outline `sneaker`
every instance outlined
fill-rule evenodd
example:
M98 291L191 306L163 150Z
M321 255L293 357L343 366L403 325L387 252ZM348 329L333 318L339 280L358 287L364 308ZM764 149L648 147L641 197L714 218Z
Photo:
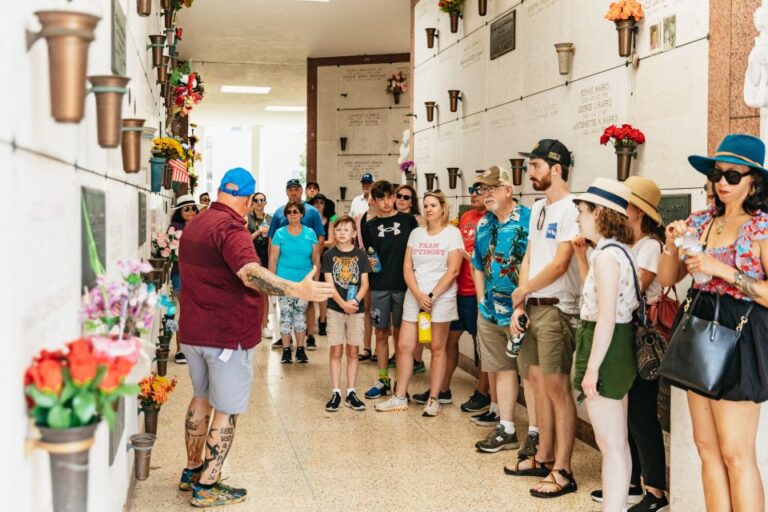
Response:
M271 339L273 338L273 334L272 332L269 328L265 327L262 330L262 338L267 339Z
M341 395L337 392L333 392L331 399L327 402L325 406L325 410L329 412L335 412L339 410L341 401Z
M631 486L629 489L627 499L628 504L636 504L640 503L643 498L643 489L639 486ZM603 503L603 491L601 489L593 491L590 495L592 500L599 503Z
M323 336L327 336L327 322L319 321L318 324L318 335Z
M437 399L433 398L430 398L424 408L422 415L424 417L434 417L439 415L442 409L442 407Z
M474 446L479 450L486 453L495 453L504 450L513 450L519 448L519 443L517 439L516 433L509 434L505 432L504 428L500 423L496 428L489 433L485 440L478 441Z
M493 426L497 424L501 420L498 414L494 412L489 410L475 418L473 416L472 420L476 425L481 426Z
M303 347L297 347L296 352L296 358L297 362L301 364L305 364L308 363L308 359L305 352L305 348Z
M364 395L366 399L377 399L383 396L390 394L391 390L391 386L389 378L379 378L376 382Z
M389 412L404 411L408 409L408 402L406 398L400 398L394 395L390 399L384 402L379 403L374 406L376 411L381 412Z
M426 373L426 369L425 364L423 361L418 361L414 360L413 374L421 374Z
M317 350L317 346L316 341L313 335L308 335L306 341L306 349L309 350Z
M413 401L414 401L419 404L425 404L428 402L430 393L430 389L427 389L425 392L416 394L413 395Z
M180 490L185 491L192 491L193 485L198 482L202 471L202 465L195 470L186 468L182 472L178 486Z
M476 390L475 390L474 394L465 402L461 404L460 409L464 412L479 412L484 411L488 409L490 405L490 399L489 395L484 394Z
M446 391L440 391L437 399L440 404L451 404L452 402L452 394L450 389Z
M194 484L192 490L193 494L190 502L192 506L201 507L209 507L229 505L240 503L246 499L247 490L234 488L220 482L218 482L209 488L203 488L198 484Z
M292 352L290 347L288 347L283 349L283 351L281 363L284 364L290 364L293 362L292 359ZM298 353L298 348L297 351Z
M358 398L355 391L352 391L348 393L345 401L345 405L356 411L362 411L366 409L366 405Z
M629 508L629 512L659 512L668 510L669 504L665 494L661 498L657 498L648 491L640 502Z
M524 457L533 458L537 452L538 448L539 440L539 433L529 431L523 444L521 449L519 450L518 455L520 457Z
M177 352L175 355L174 360L176 364L187 364L187 360L185 354L182 352Z
M283 349L283 346L282 339L278 339L277 341L273 342L271 346L273 350L274 349Z
M396 355L393 354L388 360L388 368L395 368L396 366Z

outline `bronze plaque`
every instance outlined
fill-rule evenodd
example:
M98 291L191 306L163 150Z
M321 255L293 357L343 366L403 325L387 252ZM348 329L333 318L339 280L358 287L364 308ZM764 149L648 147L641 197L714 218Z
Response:
M493 60L511 51L515 50L516 42L516 10L514 10L491 23L490 34L490 59Z
M691 212L691 194L676 194L672 195L663 195L659 205L659 210L665 224L678 220L683 220L687 219Z
M111 54L111 68L113 73L121 76L125 76L127 72L126 59L127 52L126 39L126 16L121 7L119 0L112 0L112 7Z

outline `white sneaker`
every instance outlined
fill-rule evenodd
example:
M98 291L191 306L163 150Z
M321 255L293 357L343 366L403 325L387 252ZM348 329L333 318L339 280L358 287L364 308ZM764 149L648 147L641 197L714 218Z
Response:
M262 338L267 339L272 339L273 337L273 333L266 327L262 329Z
M429 397L428 401L423 410L422 416L427 417L434 417L439 415L442 409L442 407L437 398Z
M382 403L375 404L375 410L379 412L383 412L406 411L408 408L408 403L406 398L400 398L394 395L388 400Z

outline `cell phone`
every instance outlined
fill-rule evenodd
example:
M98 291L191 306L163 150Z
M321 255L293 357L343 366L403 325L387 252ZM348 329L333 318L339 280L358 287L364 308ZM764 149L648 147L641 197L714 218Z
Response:
M587 398L586 394L582 391L577 395L576 400L577 406L581 406L586 399ZM598 394L601 391L602 387L602 381L598 380L597 387Z

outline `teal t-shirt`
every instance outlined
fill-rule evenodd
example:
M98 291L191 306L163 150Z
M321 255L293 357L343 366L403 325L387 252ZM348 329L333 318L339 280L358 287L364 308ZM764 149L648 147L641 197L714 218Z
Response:
M280 252L277 264L277 275L284 279L295 282L301 282L312 269L312 252L314 247L318 242L317 236L313 230L307 227L302 225L302 231L297 235L292 235L288 230L287 226L278 229L275 234L272 240L272 244L280 247Z

